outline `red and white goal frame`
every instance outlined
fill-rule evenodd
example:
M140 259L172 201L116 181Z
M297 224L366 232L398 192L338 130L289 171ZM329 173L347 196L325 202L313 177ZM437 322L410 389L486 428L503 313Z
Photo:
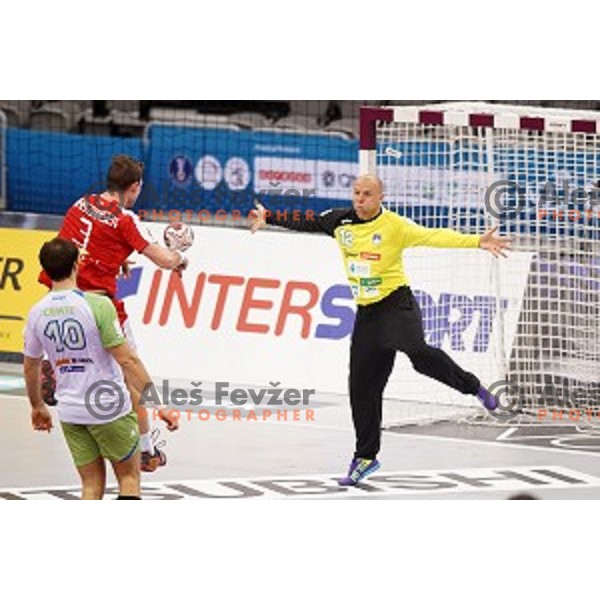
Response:
M553 424L588 424L585 410L597 411L600 402L600 220L598 215L600 168L600 113L480 103L455 102L423 106L361 107L359 173L380 175L388 195L386 206L428 227L448 227L470 233L480 233L494 224L513 239L513 251L508 261L493 260L480 252L460 254L452 250L409 250L405 256L409 277L427 306L422 306L428 342L443 348L462 366L478 374L487 386L496 386L511 414L522 408L531 422L541 422L541 412L563 411ZM474 402L414 373L401 361L387 389L395 403L420 407L408 413L427 419L448 418L478 412ZM389 423L405 419L404 407L385 420Z

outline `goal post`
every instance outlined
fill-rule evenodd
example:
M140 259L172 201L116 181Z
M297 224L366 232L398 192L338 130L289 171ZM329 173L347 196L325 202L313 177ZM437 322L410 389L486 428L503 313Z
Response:
M359 167L360 174L376 174L384 181L385 207L428 227L447 227L467 233L481 233L495 225L514 242L509 259L496 259L478 250L409 249L403 254L407 272L422 312L427 342L446 351L460 366L472 372L501 395L505 419L538 422L548 423L552 411L562 411L561 422L598 408L600 401L600 220L598 215L600 167L600 113L584 111L554 110L532 107L460 102L424 106L366 107L361 108ZM399 356L386 393L386 423L487 416L474 400L414 372L404 356Z

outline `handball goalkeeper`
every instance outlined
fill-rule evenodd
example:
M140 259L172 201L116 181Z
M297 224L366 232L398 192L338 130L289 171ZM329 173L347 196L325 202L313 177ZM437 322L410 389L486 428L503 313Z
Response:
M356 448L347 476L339 480L340 485L354 485L380 467L377 456L380 449L383 393L394 364L396 352L404 352L410 360L414 369L463 393L476 396L489 411L497 409L497 400L481 384L477 376L462 369L443 350L426 345L420 309L411 291L402 263L402 253L405 248L420 246L443 248L480 248L497 256L505 256L511 240L497 235L495 227L480 235L470 235L448 230L422 227L382 207L383 185L377 176L366 175L356 178L353 190L353 208L328 210L310 219L303 215L300 219L270 214L260 203L250 222L253 233L266 223L298 231L327 234L335 238L342 253L349 283L358 306L351 342L349 388L350 401L356 438Z

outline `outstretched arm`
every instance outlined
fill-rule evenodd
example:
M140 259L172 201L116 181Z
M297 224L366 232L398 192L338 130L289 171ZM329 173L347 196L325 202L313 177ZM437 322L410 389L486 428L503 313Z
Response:
M146 246L142 253L160 268L175 270L183 270L187 265L187 260L180 252L168 249L163 247L157 243L151 243Z
M409 247L422 246L442 248L475 248L479 247L480 239L479 235L464 234L447 228L431 228L418 225L409 219L404 219L403 229L403 247Z
M446 228L429 228L420 226L406 219L403 230L403 247L424 246L442 248L480 248L489 251L495 256L506 256L505 251L510 249L511 239L496 235L497 226L487 231L483 235L465 234Z
M315 214L311 209L304 212L299 210L286 210L273 213L267 209L260 203L255 203L256 208L252 213L250 220L250 228L252 233L254 233L266 224L274 225L288 229L302 232L327 234L333 237L338 218L336 212L329 210L319 214Z

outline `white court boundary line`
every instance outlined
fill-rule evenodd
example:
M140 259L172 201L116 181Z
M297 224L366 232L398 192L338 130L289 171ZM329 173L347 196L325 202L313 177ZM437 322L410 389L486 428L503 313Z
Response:
M355 487L337 488L336 482L340 475L322 474L273 475L172 480L142 482L142 499L147 493L146 500L154 499L150 495L154 493L182 494L184 500L284 500L355 499L388 496L396 497L427 496L433 497L446 494L503 493L527 490L539 491L561 489L600 489L600 480L597 476L567 467L554 465L527 465L512 466L471 467L455 469L422 469L378 472ZM437 489L410 489L393 487L395 482L380 482L376 477L396 477L405 478L429 476L443 478L449 475L457 475L474 478L505 470L513 471L530 476L542 477L543 482L540 486L520 481L498 480L500 484L485 488L473 487L456 481L454 486ZM200 487L210 492L212 487L222 492L217 486L229 483L234 483L261 491L260 495L245 497L229 496L199 498L170 486L184 486L192 489ZM52 495L52 491L65 491L76 494L82 490L79 484L13 487L0 488L0 493L20 495L30 493L47 492L49 497L33 496L26 498L32 500L59 500L64 499ZM268 484L283 486L305 481L330 486L332 491L320 493L296 491L289 495L269 488ZM566 482L560 479L560 475L580 478L579 482ZM540 470L554 471L559 477L555 478L535 471ZM109 497L114 495L115 483L107 485L112 490L105 495Z
M504 449L524 449L547 452L558 452L563 455L574 454L581 454L589 457L600 454L600 452L586 451L567 448L563 449L559 448L543 448L516 442L505 443L492 440L473 440L443 436L437 436L429 434L409 433L400 433L382 430L382 434L387 437L394 436L397 440L400 436L421 439L426 438L432 440L437 440L445 442L450 442L472 444L482 444L498 446ZM276 422L263 421L272 425L284 425L298 427L309 427L321 429L328 429L346 432L353 432L352 428L346 428L335 426L326 426L304 423L296 423Z

